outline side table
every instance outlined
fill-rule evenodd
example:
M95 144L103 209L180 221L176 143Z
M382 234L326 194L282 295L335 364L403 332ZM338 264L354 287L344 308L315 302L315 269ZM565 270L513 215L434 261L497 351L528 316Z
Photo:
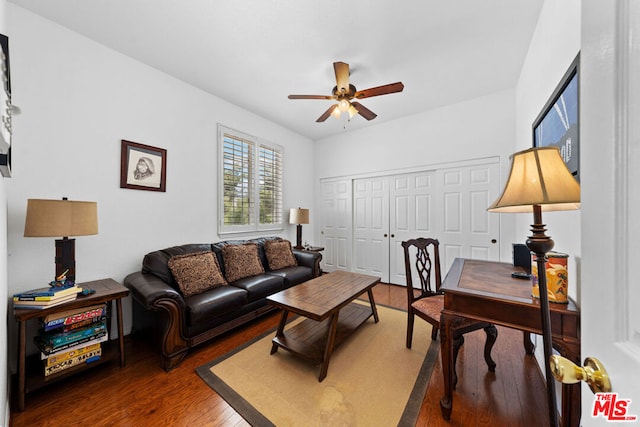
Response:
M111 278L77 284L79 287L93 289L96 293L86 296L79 296L74 300L67 303L40 310L14 308L13 312L18 324L18 410L23 412L25 405L25 398L26 394L74 374L118 358L122 368L125 364L124 339L122 313L122 299L128 295L128 289ZM110 324L112 300L116 302L116 313L118 333L118 344L116 348L110 340L103 343L103 354L99 360L90 364L75 366L67 370L45 377L41 369L42 365L38 353L32 358L26 356L26 324L28 320L35 319L67 310L85 307L98 304L107 303L108 331L111 338Z

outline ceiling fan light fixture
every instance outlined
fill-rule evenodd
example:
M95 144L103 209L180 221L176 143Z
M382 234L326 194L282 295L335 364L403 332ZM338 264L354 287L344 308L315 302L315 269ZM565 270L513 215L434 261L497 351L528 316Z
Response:
M340 108L339 107L337 103L336 105L331 113L331 114L334 118L339 119L341 114Z
M357 114L358 114L358 110L352 105L350 104L348 109L349 115L350 120L352 118Z
M323 122L331 115L339 119L342 113L349 113L349 120L357 114L369 121L375 119L377 115L357 101L361 99L394 93L402 92L404 88L403 82L398 82L370 88L363 90L357 90L355 86L349 82L350 73L348 64L343 62L334 62L334 71L337 85L333 87L332 95L289 95L288 99L310 99L333 100L338 102L330 107L315 121L319 123Z

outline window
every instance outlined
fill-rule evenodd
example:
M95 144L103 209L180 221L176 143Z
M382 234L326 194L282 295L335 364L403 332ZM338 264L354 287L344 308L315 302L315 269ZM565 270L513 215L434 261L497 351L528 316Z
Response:
M249 232L254 231L283 229L282 196L282 174L283 150L280 146L262 141L255 137L219 125L219 149L221 164L219 179L222 197L219 215L219 233Z

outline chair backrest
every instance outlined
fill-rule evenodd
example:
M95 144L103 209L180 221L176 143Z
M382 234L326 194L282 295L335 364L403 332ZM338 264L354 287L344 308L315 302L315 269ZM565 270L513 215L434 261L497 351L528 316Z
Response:
M410 302L418 298L440 294L441 276L439 252L439 240L430 238L417 238L402 242L402 246L404 250L404 254L406 281L409 299ZM419 285L420 295L415 295L413 281L414 275L412 271L414 269L419 281ZM413 256L411 252L416 252Z

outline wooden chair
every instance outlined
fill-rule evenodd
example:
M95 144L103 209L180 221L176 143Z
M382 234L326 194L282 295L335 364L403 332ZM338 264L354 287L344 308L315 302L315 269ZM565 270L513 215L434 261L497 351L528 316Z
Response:
M401 242L404 252L408 305L408 317L406 341L406 347L411 349L413 332L414 317L417 316L431 324L432 328L431 338L435 341L440 325L440 318L444 305L444 293L440 290L441 282L441 275L439 251L439 240L430 238L419 238ZM453 345L454 389L457 382L457 377L455 367L459 350L464 342L463 334L480 329L485 329L486 337L484 355L489 371L494 372L496 365L491 356L491 350L497 338L497 330L492 324L462 317L458 317L453 323L452 330ZM420 288L414 288L413 281L416 273L419 280Z

